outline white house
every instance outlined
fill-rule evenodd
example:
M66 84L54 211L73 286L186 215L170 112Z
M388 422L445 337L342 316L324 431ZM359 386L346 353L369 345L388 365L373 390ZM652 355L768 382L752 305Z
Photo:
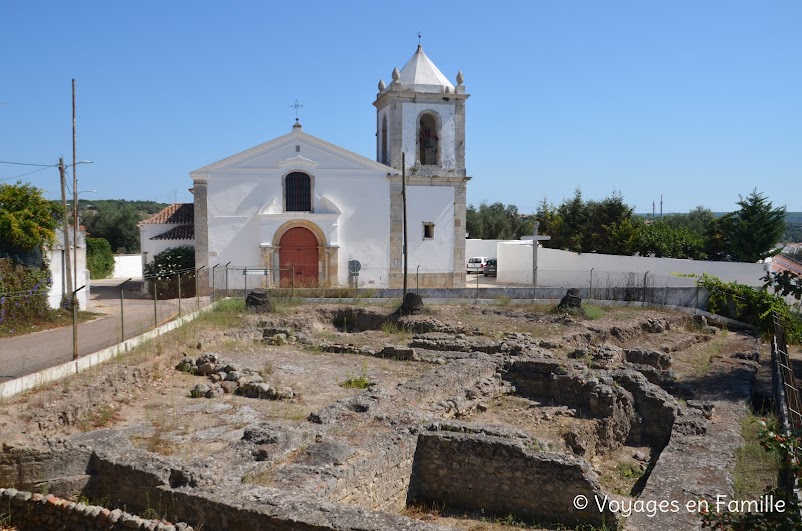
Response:
M465 151L465 92L460 72L455 86L445 78L420 47L402 70L394 69L389 86L380 80L377 98L376 160L371 160L304 132L297 120L290 133L191 172L194 198L194 239L197 267L205 266L202 276L216 265L226 264L271 270L268 283L323 286L345 286L357 281L360 286L395 287L403 283L403 235L402 170L406 175L408 265L412 276L418 273L421 286L446 287L461 286L464 281L466 188ZM350 274L356 261L360 266L358 279Z
M138 224L140 231L140 244L142 256L142 268L153 260L155 255L169 248L183 246L189 246L194 247L194 207L192 203L174 203Z

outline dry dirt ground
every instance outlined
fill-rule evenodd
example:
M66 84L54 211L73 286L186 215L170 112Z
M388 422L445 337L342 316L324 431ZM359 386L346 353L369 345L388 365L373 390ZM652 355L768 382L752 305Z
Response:
M113 361L73 377L0 403L0 441L12 445L44 446L46 440L107 427L123 429L136 447L196 463L203 462L225 474L225 460L251 423L271 421L294 427L307 422L308 415L342 398L361 393L362 389L346 388L342 383L362 377L388 388L416 378L432 368L432 364L327 352L306 344L268 345L263 342L261 330L265 322L278 327L290 323L314 341L380 348L386 343L405 346L412 338L412 333L391 325L359 333L345 323L333 324L330 317L342 305L282 304L272 314L237 314L210 311L205 317ZM468 337L500 338L509 332L527 333L547 347L554 358L568 358L578 347L601 342L624 348L641 348L669 352L680 396L683 382L691 384L708 372L712 361L738 353L768 349L756 345L754 337L724 330L717 333L703 332L689 315L655 309L612 307L592 308L593 318L557 315L549 307L464 305L427 306L417 320L435 320L466 332ZM531 433L552 450L571 451L563 437L569 429L587 421L565 408L513 395L496 397L461 420L506 425ZM189 389L206 379L174 369L182 356L196 357L212 351L240 366L258 371L274 387L292 389L292 400L259 400L227 393L212 399L190 398ZM607 492L628 495L646 467L649 449L625 446L609 454L595 456L590 460ZM471 530L521 528L513 519L486 518L480 513L450 513L447 507L409 507L403 513L419 519ZM671 322L670 329L661 333L638 333L638 325L649 319ZM252 468L240 481L271 485L270 469ZM393 306L361 306L389 315ZM359 437L360 433L342 433L347 437Z

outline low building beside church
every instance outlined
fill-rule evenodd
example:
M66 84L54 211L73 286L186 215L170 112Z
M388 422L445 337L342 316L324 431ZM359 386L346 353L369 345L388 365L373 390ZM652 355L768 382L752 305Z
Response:
M403 237L402 168L406 175L408 264L410 284L425 287L462 287L465 280L465 230L467 174L465 168L465 91L461 72L453 85L419 48L401 71L394 68L389 86L380 80L377 98L376 160L372 160L308 134L297 120L290 133L191 172L194 198L194 240L197 267L206 266L201 274L225 265L271 270L265 278L268 285L337 287L357 284L361 287L401 287L403 280ZM355 262L360 265L358 277L353 275Z

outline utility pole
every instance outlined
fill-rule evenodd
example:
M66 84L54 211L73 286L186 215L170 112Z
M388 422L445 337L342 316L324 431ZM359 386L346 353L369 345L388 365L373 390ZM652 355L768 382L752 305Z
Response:
M70 300L73 292L72 281L72 266L70 262L70 249L69 226L67 213L66 198L66 178L63 157L59 157L59 165L61 192L61 197L63 212L63 227L64 249L65 252L62 256L63 265L66 265L65 273L62 275L66 277L66 290L64 297L66 300L66 293L70 293Z
M74 284L75 288L73 304L77 304L77 298L74 297L78 287L78 267L77 263L78 233L78 190L77 171L76 148L76 86L75 79L72 79L72 126L73 148L73 163L72 167L73 175L73 240L74 247L73 260L73 266Z
M405 176L405 152L402 151L402 197L403 219L403 255L404 260L403 283L403 297L406 301L407 287L408 257L407 232L407 214L406 199Z

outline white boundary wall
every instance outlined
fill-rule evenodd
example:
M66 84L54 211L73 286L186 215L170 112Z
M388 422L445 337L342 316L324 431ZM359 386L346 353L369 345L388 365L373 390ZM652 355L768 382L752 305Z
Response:
M704 273L715 276L725 282L734 282L754 286L763 286L762 278L766 273L769 264L686 260L680 259L610 255L590 253L578 253L540 247L537 252L537 286L574 287L589 286L592 278L594 287L626 287L634 282L642 285L648 275L648 284L654 286L694 286L696 279L680 276L692 274L700 276ZM531 241L516 242L498 242L498 282L531 285L533 281L532 274L533 259Z
M497 258L497 245L502 241L496 240L466 239L466 252L465 254L466 260L472 257L480 257L482 256L490 258Z
M126 254L124 255L115 255L114 260L114 270L112 274L112 278L142 278L143 274L142 254Z

